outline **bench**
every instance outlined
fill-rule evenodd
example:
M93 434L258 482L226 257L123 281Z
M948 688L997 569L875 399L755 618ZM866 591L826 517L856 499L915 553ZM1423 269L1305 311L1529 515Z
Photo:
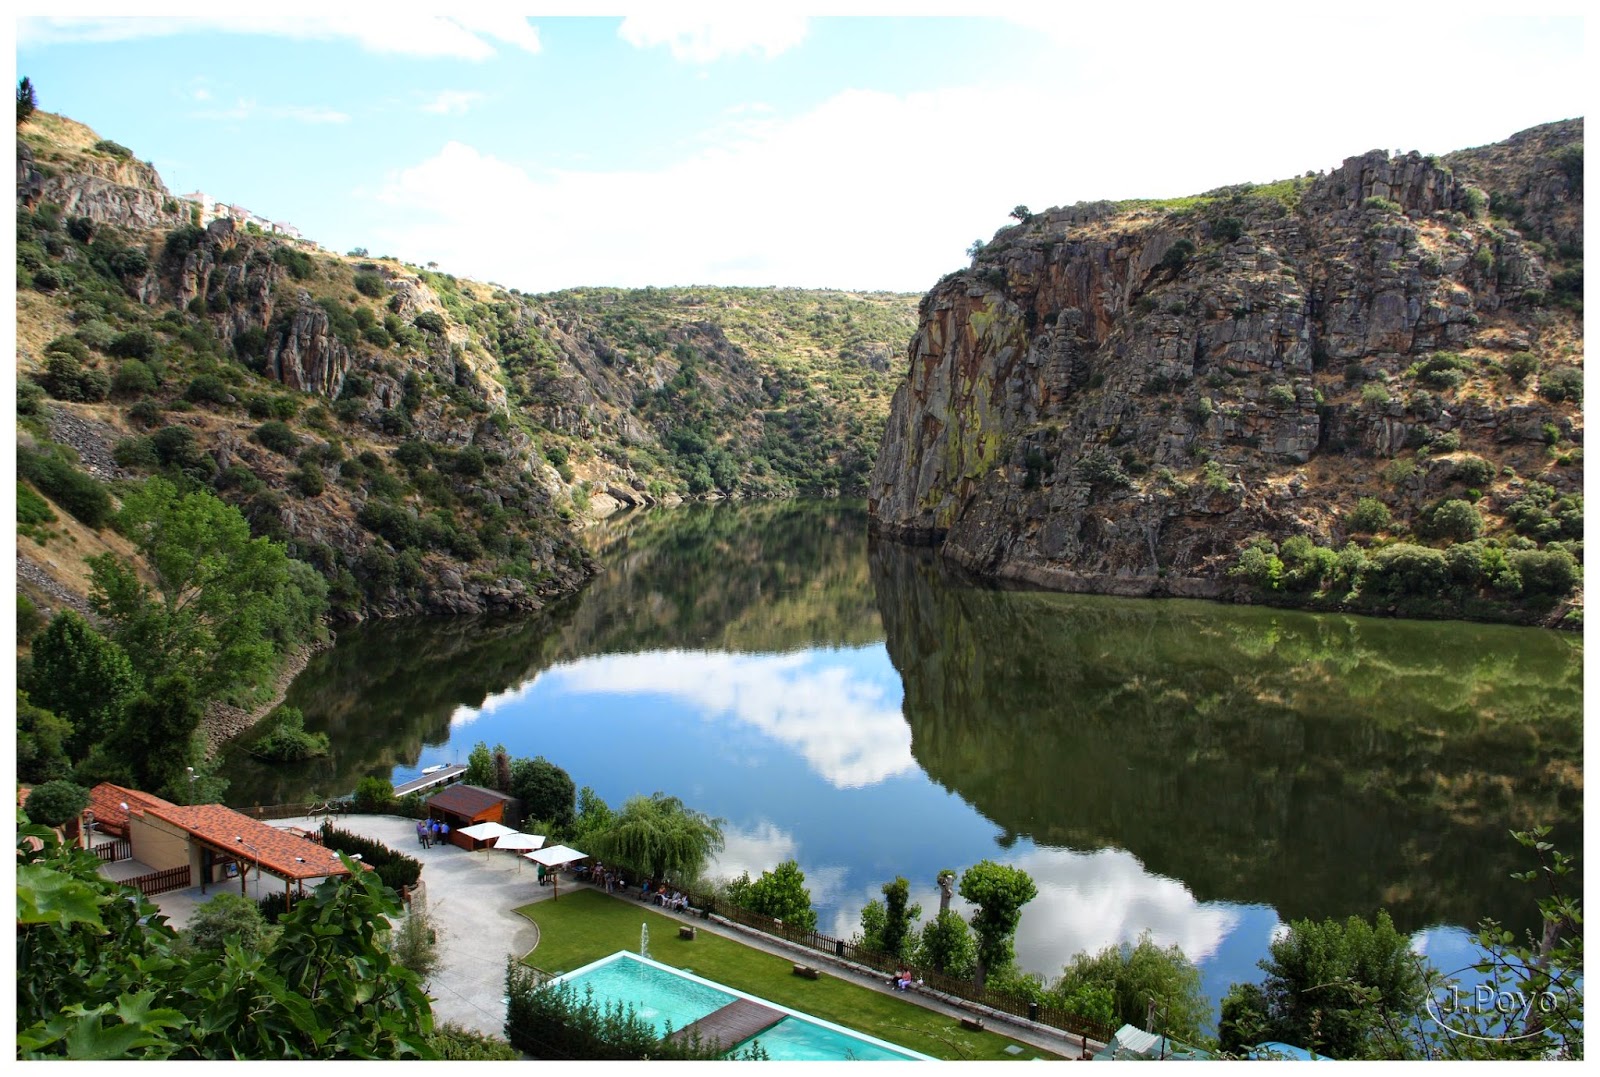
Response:
M679 939L692 940L696 939L696 928L692 925L680 925L678 932Z
M805 978L812 980L818 980L821 974L820 970L816 968L799 964L793 964L793 974Z
M984 1023L982 1018L972 1017L962 1017L960 1020L961 1027L967 1030L980 1032L984 1030Z

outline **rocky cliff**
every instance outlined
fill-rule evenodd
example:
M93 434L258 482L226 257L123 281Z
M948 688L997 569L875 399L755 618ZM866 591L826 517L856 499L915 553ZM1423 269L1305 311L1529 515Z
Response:
M1295 535L1331 551L1359 534L1365 544L1438 537L1429 527L1443 500L1467 501L1485 536L1512 535L1512 506L1534 492L1581 497L1581 226L1581 121L1565 121L1446 159L1371 151L1326 174L1165 202L1098 203L1048 210L1005 229L924 298L905 379L896 392L868 493L875 528L888 537L940 545L943 556L977 572L1071 590L1259 599L1267 588L1229 574L1253 538L1265 548ZM1349 517L1363 497L1383 503L1390 520L1378 541ZM1478 460L1465 484L1459 480L1464 458Z

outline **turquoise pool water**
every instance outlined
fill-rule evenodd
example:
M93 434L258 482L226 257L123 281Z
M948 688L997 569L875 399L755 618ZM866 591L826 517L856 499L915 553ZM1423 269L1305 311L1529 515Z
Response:
M591 987L597 1000L631 1003L640 1017L650 1022L659 1036L665 1034L669 1023L673 1029L680 1029L734 1001L737 996L707 983L689 979L668 968L642 961L616 960L615 956L559 978L561 982L571 984L580 994Z
M772 1061L892 1060L897 1061L932 1060L928 1056L875 1039L808 1016L757 997L725 987L627 952L620 952L557 978L554 982L569 984L581 992L592 988L596 1000L631 1003L640 1017L650 1022L660 1035L669 1026L678 1030L739 998L751 1000L789 1015L775 1025L737 1046L741 1048L758 1041Z

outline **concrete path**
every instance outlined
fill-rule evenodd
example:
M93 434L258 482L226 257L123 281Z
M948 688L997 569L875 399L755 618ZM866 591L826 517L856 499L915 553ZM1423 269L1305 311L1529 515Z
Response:
M495 850L468 852L447 843L423 850L416 837L415 820L391 816L351 815L334 819L337 827L380 841L423 862L423 895L437 934L439 966L426 984L437 1023L450 1022L503 1038L505 1014L504 976L507 957L519 959L537 947L537 927L512 910L551 897L551 888L538 886L536 865L516 854ZM823 954L728 923L704 920L652 906L652 910L770 953L826 969L832 975L882 993L895 993L882 976L857 969ZM1001 1034L1064 1057L1075 1058L1080 1055L1078 1040L1046 1026L989 1012L983 1014L987 1024ZM153 899L179 929L200 899L198 888L161 895ZM957 1018L973 1015L975 1008L950 1004L914 992L896 993L905 1001ZM319 817L273 820L271 825L316 830L323 820ZM563 878L559 886L566 891L590 885ZM272 890L277 880L267 879L266 888Z

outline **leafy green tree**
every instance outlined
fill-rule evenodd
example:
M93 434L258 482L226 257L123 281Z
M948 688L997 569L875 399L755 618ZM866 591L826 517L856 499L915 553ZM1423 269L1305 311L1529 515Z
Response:
M575 802L575 787L569 773L541 756L531 760L518 758L512 767L510 794L520 800L526 817L550 821L561 827L570 826L574 818Z
M910 886L909 881L900 875L891 882L884 885L885 924L882 937L883 952L902 957L908 948L912 926L921 916L921 906L909 904Z
M1203 989L1199 969L1177 946L1157 947L1146 930L1135 944L1109 945L1093 955L1086 952L1076 954L1048 993L1062 1006L1091 1017L1089 1010L1099 1010L1105 993L1109 993L1111 1013L1102 1018L1110 1023L1131 1023L1145 1028L1151 1001L1155 1001L1157 1028L1149 1028L1185 1040L1197 1040L1211 1019L1211 1007Z
M727 897L732 903L753 912L782 921L785 927L800 932L813 932L816 928L816 914L811 905L811 896L804 884L804 875L795 860L789 859L769 870L752 882L747 871L727 885Z
M305 731L303 711L289 706L280 706L269 716L264 733L251 744L249 749L252 754L265 759L282 762L295 762L326 755L329 750L329 739L326 733L309 733Z
M18 689L16 717L17 725L17 777L20 781L41 783L70 775L72 762L65 749L73 733L72 723L48 710L33 704L25 691Z
M81 786L65 780L54 780L35 787L29 795L26 807L29 817L48 826L58 827L77 817L88 807L90 800L89 791Z
M1355 508L1346 517L1346 524L1352 531L1375 534L1388 526L1391 521L1391 511L1382 501L1372 497L1364 497L1359 499Z
M93 606L114 625L116 637L147 681L178 673L191 677L202 699L238 694L256 685L277 666L283 634L306 634L313 611L320 622L317 596L306 596L282 545L252 537L243 515L205 491L182 494L168 481L155 476L126 497L117 525L136 544L156 582L153 588L143 583L129 565L108 554L90 558Z
M1334 920L1293 922L1284 936L1271 943L1268 958L1258 963L1267 974L1258 994L1232 993L1228 1027L1256 1033L1264 1029L1268 1038L1303 1046L1335 1058L1357 1058L1367 1055L1387 1022L1408 1023L1422 1010L1424 981L1417 957L1410 949L1409 940L1395 929L1387 912L1380 911L1372 923L1353 916L1342 924ZM1253 1003L1259 1003L1264 1009L1252 1013Z
M117 644L105 638L74 610L65 609L52 618L46 630L33 642L31 667L22 676L21 685L34 705L52 712L69 723L73 729L62 747L69 760L81 759L115 728L141 684L129 656Z
M962 876L959 886L960 895L976 907L970 917L977 939L977 958L976 981L981 987L988 973L1009 967L1014 959L1013 940L1023 906L1037 895L1037 888L1030 876L1020 869L985 860L969 868Z
M221 954L231 942L249 952L256 952L268 947L274 934L257 902L238 894L224 891L217 894L194 911L182 933L182 940L195 950L208 955Z
M486 742L480 741L475 744L468 757L467 769L462 779L465 783L485 788L495 788L493 759Z
M25 76L19 82L16 93L17 118L15 122L19 125L27 121L36 110L37 106L37 96L36 91L30 79Z
M853 940L856 945L864 949L879 952L887 952L883 939L885 929L887 922L887 914L884 902L878 899L871 899L864 905L860 914L860 930Z
M180 673L159 678L129 704L119 729L101 745L108 757L125 765L135 788L151 791L179 803L190 800L187 766L197 753L192 742L202 716L202 706L191 680Z
M723 848L722 820L687 807L680 799L657 792L648 797L635 796L628 799L605 828L596 831L590 840L591 850L606 860L625 864L657 879L673 879L688 883L696 878L708 858ZM590 812L598 818L598 807L590 804Z
M97 857L62 845L49 830L24 821L18 835L17 904L17 1043L19 1059L218 1059L249 1058L394 1059L431 1057L425 1039L433 1028L431 1008L414 975L394 963L380 942L389 917L400 913L397 897L347 859L351 875L326 881L281 919L281 933L267 949L254 950L229 942L215 960L198 966L183 958L175 932L143 896L99 876Z
M369 813L387 811L394 804L394 791L392 783L387 778L369 776L359 780L354 795L355 806L358 810Z
M923 927L916 950L916 961L918 965L955 978L965 979L972 975L976 965L977 953L969 926L956 911L945 909Z
M1025 205L1019 204L1013 208L1009 215L1012 218L1020 222L1026 223L1032 216L1030 209Z
M615 822L616 814L590 786L584 786L578 791L576 803L577 807L575 822L572 829L573 837L579 848L587 848L593 838L609 829Z

